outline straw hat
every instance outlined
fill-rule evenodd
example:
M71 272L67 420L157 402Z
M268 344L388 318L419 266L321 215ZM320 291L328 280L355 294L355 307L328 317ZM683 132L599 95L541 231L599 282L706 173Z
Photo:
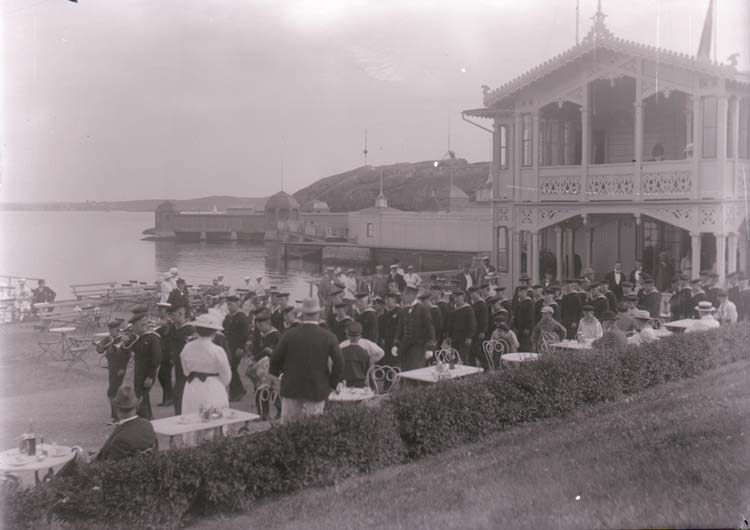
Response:
M219 317L210 313L199 315L191 324L192 326L216 330L219 331L223 330L223 325Z
M715 309L711 303L710 301L702 301L694 308L696 311L703 312L713 312Z

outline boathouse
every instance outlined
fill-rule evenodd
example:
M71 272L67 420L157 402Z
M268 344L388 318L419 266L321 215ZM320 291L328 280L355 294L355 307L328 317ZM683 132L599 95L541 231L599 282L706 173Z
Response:
M492 144L492 260L508 285L526 271L535 283L547 270L558 278L572 278L591 265L599 274L610 271L615 261L622 261L624 271L630 272L636 259L643 261L644 269L653 273L682 271L696 278L701 270L714 269L722 281L727 273L748 267L748 182L750 167L750 75L732 66L618 38L609 31L600 8L589 32L580 43L493 90L484 87L483 107L462 112L467 121L477 118L491 120Z

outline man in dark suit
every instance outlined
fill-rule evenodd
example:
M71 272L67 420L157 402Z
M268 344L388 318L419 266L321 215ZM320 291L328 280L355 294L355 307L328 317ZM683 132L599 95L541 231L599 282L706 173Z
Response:
M173 397L175 412L176 415L181 415L182 396L187 379L182 369L181 359L180 355L185 345L195 333L194 327L187 322L186 308L179 306L173 306L170 310L170 315L174 328L173 333L170 334L171 345L169 349L175 369L175 382L173 390Z
M128 339L129 349L133 354L134 362L133 387L139 399L138 415L148 420L153 418L150 402L150 391L157 375L157 371L160 365L162 357L162 348L160 336L152 330L147 329L148 323L146 317L148 313L144 312L135 312L129 321L132 333L138 339Z
M401 311L395 336L394 345L397 354L400 358L402 370L406 371L421 368L426 365L426 352L435 348L435 334L429 310L416 299L417 291L416 287L407 285L402 296L403 307Z
M648 278L644 282L644 288L642 297L639 305L639 309L648 311L652 318L659 318L661 315L661 294L655 287L654 279Z
M577 283L571 279L566 285L560 306L561 314L561 322L566 329L569 338L575 338L579 321L582 317L582 312L583 302L578 290Z
M477 326L475 313L470 305L465 302L465 293L462 291L453 291L454 305L453 310L448 316L446 335L450 340L451 347L458 352L463 362L468 362L472 339L475 334Z
M476 322L476 327L473 335L468 364L472 366L476 366L476 361L479 360L482 367L488 370L486 359L482 352L483 343L488 325L489 321L489 312L486 302L482 298L478 288L476 286L469 289Z
M378 317L378 335L379 339L378 344L383 348L385 355L377 364L392 366L399 366L399 361L398 357L392 355L391 350L393 346L400 312L398 303L399 295L392 293L385 294L385 311Z
M468 289L476 285L476 279L471 272L469 264L465 264L462 271L458 273L455 277L457 285L459 290L466 292L468 291Z
M616 262L614 265L613 270L609 272L605 275L605 281L607 284L610 291L614 294L617 301L621 301L623 294L622 284L625 280L625 276L622 270L622 266L620 262Z
M233 402L241 400L247 392L242 383L237 369L240 362L246 353L246 344L250 338L250 327L246 314L240 310L239 297L235 295L230 295L226 297L228 314L223 321L224 334L226 339L227 347L227 352L231 369L231 379L229 387L229 400Z
M184 307L185 309L186 318L190 318L190 303L189 292L184 279L178 278L176 281L176 288L171 291L168 297L167 302L173 307Z
M282 336L271 357L270 366L270 374L279 377L282 373L281 386L282 409L281 418L284 423L303 417L323 414L325 401L342 379L344 362L336 336L319 325L320 306L317 298L308 298L302 302L302 324L290 330Z
M513 318L513 326L520 344L521 351L526 352L532 351L531 336L532 331L535 325L534 319L535 319L534 311L535 307L534 301L530 298L527 290L521 289L518 292L518 298L517 309L514 313Z
M360 324L362 328L362 336L371 341L377 343L378 339L378 316L375 310L369 303L369 294L366 292L360 292L355 294L356 302L356 307L357 311L354 320Z

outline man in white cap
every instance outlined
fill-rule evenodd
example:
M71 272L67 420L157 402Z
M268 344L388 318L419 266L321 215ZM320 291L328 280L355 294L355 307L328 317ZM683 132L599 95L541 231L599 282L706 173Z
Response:
M282 410L281 415L282 422L292 421L302 417L323 414L325 401L341 380L343 372L344 362L336 337L319 325L320 305L317 298L306 298L302 304L302 324L289 330L283 334L271 357L270 374L277 376L283 375L281 382Z
M700 318L694 322L689 328L685 330L685 333L689 333L708 330L720 327L720 323L713 316L715 309L710 301L701 301L695 308Z

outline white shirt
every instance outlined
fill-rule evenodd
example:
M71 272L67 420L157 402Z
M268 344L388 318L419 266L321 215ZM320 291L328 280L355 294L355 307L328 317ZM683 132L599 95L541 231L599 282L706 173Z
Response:
M603 336L603 330L600 321L594 317L593 321L586 321L584 318L580 319L579 324L577 330L577 336L581 336L585 339L595 339L599 338Z
M223 348L213 343L211 337L200 337L185 344L180 355L181 362L185 376L188 376L191 372L212 373L217 373L223 385L227 386L231 380L231 370L226 353Z
M464 277L466 281L466 289L472 288L474 283L470 274L463 273Z
M161 285L161 295L160 302L166 303L170 294L176 287L176 282L171 278L162 280Z
M404 275L404 279L407 285L412 285L410 286L418 287L420 284L422 280L420 275L412 272L413 273L407 273Z
M383 349L375 343L369 340L370 339L360 338L356 344L364 349L368 354L370 358L371 365L375 364L378 361L383 358L385 353ZM340 343L340 350L351 344L350 340L348 339Z
M715 319L721 324L732 324L736 323L738 319L738 315L737 311L736 306L732 301L728 300L723 303L719 305L715 315Z
M345 276L342 282L345 288L345 294L344 298L348 298L350 299L354 299L357 291L357 281L355 277Z
M621 282L621 272L615 271L613 271L615 282L615 283L619 285Z

